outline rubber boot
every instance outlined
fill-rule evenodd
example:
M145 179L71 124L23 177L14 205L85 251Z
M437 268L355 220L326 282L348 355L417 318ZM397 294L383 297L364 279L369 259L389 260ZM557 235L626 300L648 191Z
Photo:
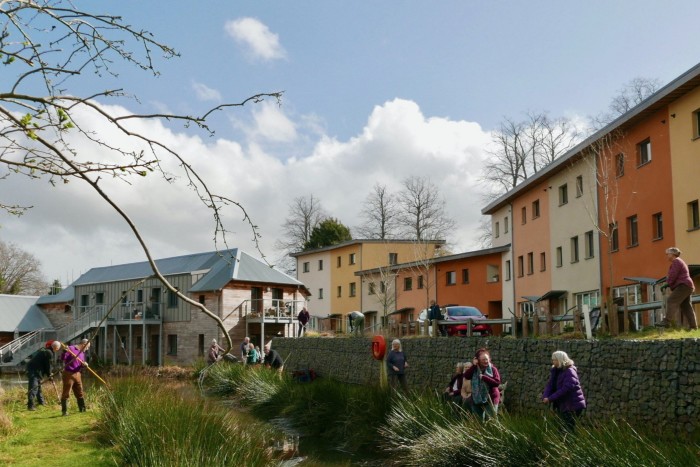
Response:
M77 401L80 413L81 412L85 412L86 410L86 408L84 398L77 398Z
M62 412L62 416L64 416L68 415L67 408L67 400L63 399L61 401Z

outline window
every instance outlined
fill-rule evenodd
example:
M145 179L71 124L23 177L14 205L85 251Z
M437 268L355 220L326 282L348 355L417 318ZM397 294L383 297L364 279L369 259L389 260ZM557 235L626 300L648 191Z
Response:
M585 233L585 251L584 251L586 260L595 256L594 249L594 231L589 231Z
M571 263L575 263L579 261L579 247L578 236L573 236L575 237L571 237L570 241L571 251Z
M423 289L424 287L424 280L423 275L419 275L417 278L417 288L419 289Z
M342 261L341 256L338 256L337 259L337 266L338 268L342 266Z
M637 216L635 215L627 218L627 224L628 238L627 236L628 247L633 247L638 245L638 223Z
M121 304L122 306L126 306L128 302L127 297L127 293L126 291L122 291L121 294Z
M541 252L540 255L540 271L546 271L546 254L545 252Z
M102 292L97 292L95 297L95 301L97 305L105 304L104 303L104 293Z
M386 293L386 283L383 281L381 281L380 284L380 292L382 293Z
M506 216L504 219L504 233L508 233L509 231L509 218Z
M339 299L342 295L342 286L337 286L337 297L339 297Z
M456 272L454 271L448 271L446 275L446 284L449 285L455 285L456 283Z
M556 266L558 267L562 267L563 265L563 251L562 247L557 247L556 250Z
M576 177L576 197L581 197L583 194L583 177L580 175Z
M200 304L205 304L205 295L199 295L198 300Z
M524 275L524 260L523 256L519 256L517 259L517 273L518 277L523 277Z
M143 293L143 289L138 289L136 295L136 302L140 304L143 303L144 299L143 300L144 295Z
M390 265L394 265L398 264L398 254L396 253L389 253L389 263Z
M411 277L408 277L404 278L404 289L405 291L409 291L412 290L412 279Z
M177 335L175 334L170 334L168 335L167 336L167 354L170 355L177 355Z
M527 216L526 207L522 207L521 212L521 222L522 224L526 224L527 220Z
M494 230L495 238L498 238L500 235L500 227L499 222L496 222L495 225Z
M663 220L662 213L657 213L652 216L653 238L653 240L658 240L663 238Z
M349 284L349 296L351 297L355 297L356 295L356 282L353 282Z
M356 254L354 253L350 253L349 256L349 264L352 265L356 264Z
M624 153L620 153L615 156L616 160L616 175L618 178L623 176L624 174L625 157Z
M505 279L506 281L510 281L511 279L511 262L510 260L506 260L505 263Z
M324 290L323 288L319 288L318 291L318 299L321 300L324 298Z
M533 252L529 252L527 255L527 274L531 276L534 272L534 257Z
M203 334L199 334L198 337L198 356L202 357L204 355L205 335Z
M319 271L323 270L323 260L318 260L318 269Z
M375 295L376 293L376 285L374 282L370 282L368 285L368 295Z
M178 306L178 298L177 294L171 291L168 291L168 299L167 304L168 308L177 308Z
M88 310L89 306L89 295L85 294L80 296L80 308L79 306L80 313L84 313Z
M700 228L700 216L698 200L688 203L688 230L694 230Z
M599 302L599 298L598 291L587 291L589 292L578 293L574 295L575 301L580 310L584 305L589 306L589 310L594 307L598 306Z
M462 282L463 284L467 284L470 282L469 275L469 269L465 269L467 268L463 269L462 270Z
M700 110L696 110L693 114L693 138L700 138Z
M310 269L309 262L304 262L303 265L303 273L308 273Z
M652 157L651 148L651 144L650 139L646 139L637 145L638 159L638 166L646 164L650 162Z
M610 250L612 252L619 250L619 236L618 234L619 230L616 222L609 224L608 229L609 227Z
M540 202L539 200L535 200L532 204L532 218L535 219L539 217L540 217Z
M560 186L558 190L559 196L559 206L564 205L568 203L568 189L567 184L563 184L565 185Z

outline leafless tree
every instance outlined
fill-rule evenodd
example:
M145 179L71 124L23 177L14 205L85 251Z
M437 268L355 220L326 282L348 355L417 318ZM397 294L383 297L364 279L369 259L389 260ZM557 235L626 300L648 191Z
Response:
M419 242L447 238L455 225L455 221L449 217L445 211L445 201L440 194L439 188L432 183L429 178L412 176L403 181L403 188L398 195L398 202L400 210L397 220L404 235Z
M323 209L319 200L312 193L307 197L297 197L288 206L289 214L282 225L282 237L276 242L276 248L281 251L287 256L291 253L303 251L305 245L310 239L313 231L324 219L328 217Z
M150 32L131 25L119 16L90 11L98 6L85 4L85 11L67 0L0 0L0 63L4 72L0 87L0 168L4 177L18 175L49 181L52 185L63 184L76 180L86 183L124 220L141 246L156 276L168 290L215 321L225 337L230 350L232 343L222 320L202 304L182 294L159 271L142 234L126 212L110 196L105 180L114 179L129 183L132 178L156 175L173 184L178 178L166 172L161 164L166 159L174 160L181 171L179 175L214 216L214 244L227 243L222 211L226 206L238 207L249 224L256 247L259 234L244 208L237 201L211 191L184 154L179 153L165 142L153 138L150 134L138 132L132 122L143 121L158 121L183 124L187 128L213 134L207 119L214 113L270 98L280 100L281 93L267 93L251 96L237 103L222 104L196 115L119 113L102 104L111 99L129 97L122 89L91 89L82 75L117 76L120 66L133 66L157 76L154 62L158 57L173 58L178 54L170 47L157 41ZM119 146L92 130L86 120L76 116L89 114L89 121L103 121L130 142ZM31 207L2 200L2 205L9 213L20 214Z
M395 238L398 231L398 216L399 206L395 195L389 192L386 186L376 183L372 191L365 200L361 214L363 222L356 230L361 238L374 239L390 239Z
M47 293L49 289L49 285L43 276L41 270L41 262L32 254L23 250L12 243L7 243L0 240L0 294L23 295L43 295Z
M522 122L506 117L501 124L499 129L493 133L493 147L490 151L490 159L485 167L482 179L490 187L491 199L510 190L529 177L533 175L577 144L581 138L580 132L570 119L562 118L551 119L545 112L537 113L526 113L526 117Z
M595 117L591 118L592 129L595 130L602 128L620 116L624 114L656 92L660 87L662 83L659 79L636 77L626 83L619 89L617 94L611 100L608 107L608 111L602 113Z

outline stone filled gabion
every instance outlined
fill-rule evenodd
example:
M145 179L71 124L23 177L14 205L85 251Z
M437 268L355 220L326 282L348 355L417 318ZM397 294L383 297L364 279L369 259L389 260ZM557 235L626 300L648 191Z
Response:
M538 339L462 338L402 338L403 349L409 362L407 377L409 386L415 389L442 390L448 382L457 362L471 361L477 348L487 347L508 388L504 398L506 407L529 409L535 411L543 410L540 398L548 377L553 350L564 350L575 361L588 405L586 416L595 419L627 419L630 423L651 424L661 430L693 433L700 427L700 339L649 341L569 341ZM368 385L379 384L381 362L372 359L371 339L367 338L274 338L273 346L286 361L285 371L310 368L322 377L329 377L345 383Z

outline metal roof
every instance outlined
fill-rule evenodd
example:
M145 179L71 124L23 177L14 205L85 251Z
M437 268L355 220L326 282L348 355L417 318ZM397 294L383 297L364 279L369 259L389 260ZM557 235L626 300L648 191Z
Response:
M52 326L50 322L46 316L36 304L38 297L34 296L4 295L0 295L0 331L5 332L11 332L18 331L23 333L34 331L41 328L51 328Z
M75 288L71 285L61 290L58 294L52 295L46 295L39 297L36 303L40 305L44 304L59 303L69 303L73 301L75 293Z

